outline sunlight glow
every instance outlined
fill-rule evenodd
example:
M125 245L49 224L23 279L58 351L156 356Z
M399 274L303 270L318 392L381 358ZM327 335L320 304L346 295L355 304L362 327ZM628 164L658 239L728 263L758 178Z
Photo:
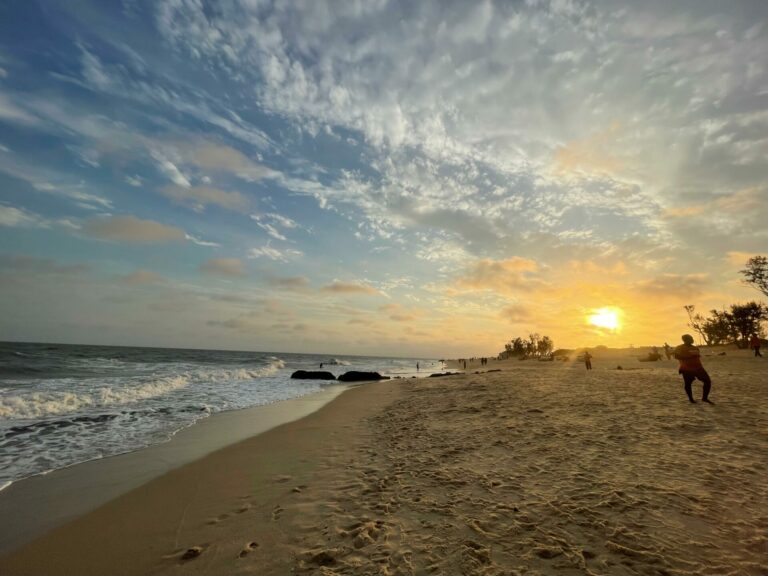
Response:
M613 307L606 307L604 308L596 309L586 318L591 325L610 330L615 331L619 329L621 325L620 320L621 310Z

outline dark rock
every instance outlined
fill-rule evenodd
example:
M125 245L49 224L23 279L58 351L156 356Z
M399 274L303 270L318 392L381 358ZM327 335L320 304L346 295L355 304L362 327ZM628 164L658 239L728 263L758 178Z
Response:
M299 370L294 372L291 376L292 379L308 379L331 380L336 380L336 378L331 372L323 371L311 371Z
M376 372L369 372L349 371L339 376L337 380L345 382L368 381L372 381L385 379L389 379L389 377L383 376Z
M457 375L461 374L461 372L447 372L445 373L436 373L430 374L429 378L430 377L434 378L435 377L439 377Z

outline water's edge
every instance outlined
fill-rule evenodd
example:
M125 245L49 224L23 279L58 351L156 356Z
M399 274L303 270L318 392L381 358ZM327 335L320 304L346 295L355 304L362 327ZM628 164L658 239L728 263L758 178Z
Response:
M351 386L331 385L319 392L270 404L215 414L179 431L169 441L119 455L85 462L15 482L0 492L0 554L5 554L52 529L78 517L119 496L173 469L203 457L215 451L267 431L280 425L300 419L319 409Z

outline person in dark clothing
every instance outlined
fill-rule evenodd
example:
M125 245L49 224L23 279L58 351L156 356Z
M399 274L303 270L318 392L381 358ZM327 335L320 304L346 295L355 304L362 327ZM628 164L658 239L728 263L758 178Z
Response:
M593 356L587 351L585 351L584 354L584 358L585 366L587 370L592 370L592 365L591 360Z
M757 334L753 334L750 340L750 346L754 351L754 357L761 357L762 355L760 352L761 345L761 341Z
M702 402L713 404L708 398L711 388L711 380L701 362L699 349L693 345L694 340L691 335L686 334L682 336L683 344L676 347L674 354L675 358L679 360L679 372L683 377L685 391L691 403L695 403L692 393L692 384L694 380L699 379L703 384Z

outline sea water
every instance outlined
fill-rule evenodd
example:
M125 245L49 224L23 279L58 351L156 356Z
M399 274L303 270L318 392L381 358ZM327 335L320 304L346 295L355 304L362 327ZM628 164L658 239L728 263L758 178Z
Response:
M19 479L94 459L123 453L168 440L176 432L213 413L262 405L317 392L333 381L289 379L294 370L327 370L337 376L349 370L376 371L391 377L426 376L442 367L436 360L279 353L20 343L0 343L0 489ZM422 371L415 371L418 361Z

